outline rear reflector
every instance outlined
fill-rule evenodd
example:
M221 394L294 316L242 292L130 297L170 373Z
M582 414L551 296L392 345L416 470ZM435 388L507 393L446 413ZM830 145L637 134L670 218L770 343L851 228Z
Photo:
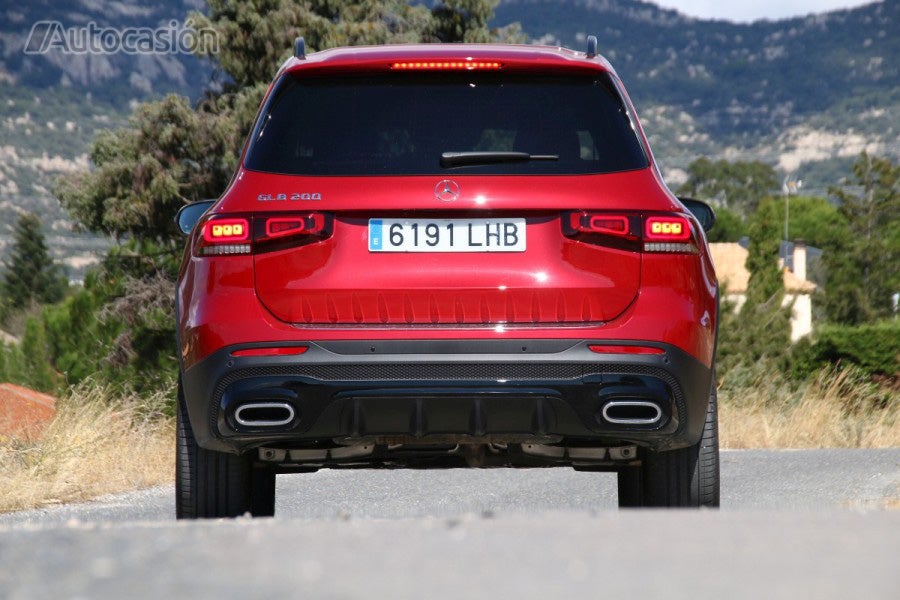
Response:
M255 348L251 348L232 351L230 354L234 357L261 356L286 356L299 355L305 353L309 348L305 346L294 346L292 347L277 347Z
M392 64L391 68L395 70L496 70L501 69L503 65L499 62L483 61L459 60L461 61L417 61L397 62Z
M656 347L636 345L598 345L588 345L592 352L604 354L624 354L653 355L664 354L665 350Z

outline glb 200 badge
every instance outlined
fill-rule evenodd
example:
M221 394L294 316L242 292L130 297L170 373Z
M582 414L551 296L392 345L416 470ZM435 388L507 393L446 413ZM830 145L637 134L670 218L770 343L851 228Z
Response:
M278 194L259 194L257 200L261 202L276 201L317 201L322 199L322 193L280 193Z

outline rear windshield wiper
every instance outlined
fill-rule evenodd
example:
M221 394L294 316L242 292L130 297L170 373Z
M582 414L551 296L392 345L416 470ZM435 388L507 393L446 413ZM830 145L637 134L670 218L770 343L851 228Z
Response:
M554 161L559 160L559 156L554 154L541 155L522 152L442 152L440 163L442 167L447 168L462 166L518 162L537 161Z

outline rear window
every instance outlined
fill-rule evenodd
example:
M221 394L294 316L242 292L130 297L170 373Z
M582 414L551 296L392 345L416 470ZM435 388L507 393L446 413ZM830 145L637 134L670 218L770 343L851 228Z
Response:
M649 164L622 101L607 74L568 77L499 73L412 73L406 72L322 78L291 75L283 77L255 128L245 164L250 170L297 175L543 174L577 174L606 173L639 169ZM448 152L524 152L534 155L556 155L559 159L441 167L441 154Z

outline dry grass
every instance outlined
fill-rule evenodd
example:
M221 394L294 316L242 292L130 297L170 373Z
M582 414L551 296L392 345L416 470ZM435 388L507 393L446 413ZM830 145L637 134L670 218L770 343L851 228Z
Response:
M74 389L70 396L58 402L57 413L41 440L33 441L0 438L0 513L53 504L84 500L106 494L141 488L173 481L174 426L172 420L161 415L160 409L164 404L164 394L140 403L134 398L110 404L111 390L96 386L85 386Z
M174 467L174 421L161 415L167 394L160 394L148 402L129 399L111 404L112 390L96 386L81 386L59 403L57 415L40 442L0 438L0 512L89 499L93 497L172 482ZM757 369L753 372L736 372L720 383L720 432L722 448L792 448L849 447L879 448L900 446L900 395L897 391L878 386L853 371L823 371L814 379L797 387L781 377ZM900 508L897 498L889 500L889 508Z
M728 381L720 382L720 441L723 448L888 448L900 446L900 395L897 391L875 385L865 377L851 370L839 371L823 370L816 377L794 389L791 384L777 375L759 374L737 386L730 386Z

